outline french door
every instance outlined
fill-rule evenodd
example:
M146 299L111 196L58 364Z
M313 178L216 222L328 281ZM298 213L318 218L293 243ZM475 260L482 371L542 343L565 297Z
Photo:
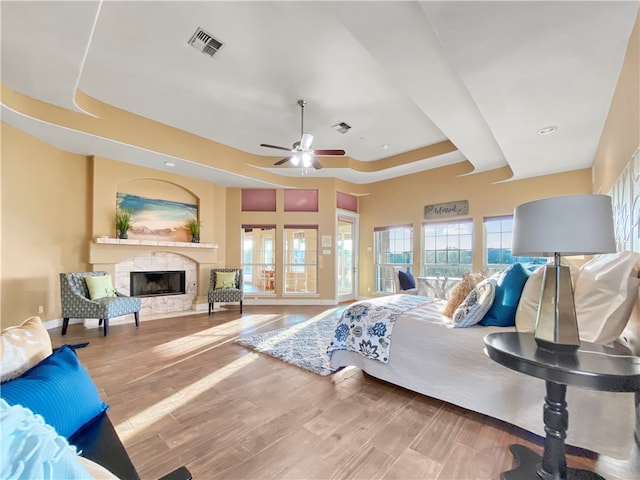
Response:
M356 213L340 210L337 215L336 238L336 290L338 301L341 302L355 300L357 296L358 273L357 269L358 261L358 216Z

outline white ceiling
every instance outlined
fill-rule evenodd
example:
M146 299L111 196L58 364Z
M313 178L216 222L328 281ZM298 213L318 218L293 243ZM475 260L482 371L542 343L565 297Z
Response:
M510 165L514 179L591 167L640 2L593 1L487 2L392 2L148 1L0 1L1 30L1 83L23 94L76 112L80 110L74 103L76 90L116 107L244 151L277 160L287 153L258 146L261 142L289 147L300 138L300 111L296 100L306 98L305 131L314 135L313 148L342 149L355 161L372 162L449 140L459 150L368 173L346 168L323 168L308 175L336 177L355 183L368 183L467 160L479 172ZM66 150L87 155L93 154L165 170L166 155L32 119L2 104L2 120ZM264 182L181 158L172 158L175 172L231 186L261 186ZM186 44L198 26L225 43L213 59ZM299 175L299 170L284 166L262 169L285 176ZM540 137L536 130L553 124L559 127L555 134ZM344 121L353 127L345 134L337 133L331 126Z

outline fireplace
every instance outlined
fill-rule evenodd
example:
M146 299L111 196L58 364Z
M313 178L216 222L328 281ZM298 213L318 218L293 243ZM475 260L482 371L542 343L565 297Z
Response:
M185 286L185 270L180 271L142 271L130 272L130 295L140 297L164 296L175 295L182 295L186 293Z

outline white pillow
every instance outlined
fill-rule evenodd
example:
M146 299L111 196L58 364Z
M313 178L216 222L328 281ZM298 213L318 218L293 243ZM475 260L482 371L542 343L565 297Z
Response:
M5 400L0 398L0 455L0 478L7 479L11 478L83 480L91 478L84 466L79 462L75 446L69 445L65 438L59 435L51 425L45 423L43 417L20 405L9 405Z
M575 290L575 300L578 325L581 340L602 344L610 344L619 336L624 329L628 321L634 305L638 297L638 272L640 265L640 253L626 251L613 254L598 255L582 266Z
M452 318L454 328L462 328L474 325L481 321L492 305L495 298L495 290L497 282L494 278L490 278L482 281L473 289L453 313Z
M544 273L544 265L535 270L528 278L523 289L520 300L517 307L515 320L516 324L516 328L518 332L534 332L538 309L540 292ZM562 265L568 265L570 269L570 274L574 290L575 290L580 269L565 259L564 258L560 261Z
M40 317L34 316L26 320L19 326L8 327L0 333L0 383L17 377L47 357L52 354L52 346L49 334L42 324Z

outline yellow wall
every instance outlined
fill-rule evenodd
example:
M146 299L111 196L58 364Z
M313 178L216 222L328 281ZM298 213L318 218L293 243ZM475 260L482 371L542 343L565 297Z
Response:
M201 241L220 245L217 252L200 251L199 294L200 302L205 301L210 268L216 264L224 265L226 225L226 189L201 180L183 177L99 157L87 157L64 152L9 125L2 123L2 173L2 295L0 325L4 327L17 324L32 315L39 315L45 320L60 318L59 277L60 272L85 271L110 268L105 265L92 265L90 256L94 238L100 236L115 237L114 217L116 192L121 191L177 201L196 198L202 225ZM38 313L38 306L43 306L44 312ZM120 246L104 246L117 250Z
M360 198L359 208L361 216L360 223L359 294L366 297L374 291L373 245L374 227L413 224L414 262L412 271L420 275L421 228L425 205L461 200L469 200L469 215L453 219L472 218L474 222L473 271L484 271L483 218L488 216L511 215L515 206L524 202L551 196L579 193L591 193L591 175L589 169L516 181L499 183L509 174L509 169L505 168L467 176L462 175L469 170L466 162L369 185L372 194Z
M607 193L625 166L630 160L635 150L640 147L640 14L639 14L629 42L623 66L600 142L593 165L593 193Z
M4 327L17 324L32 315L38 315L38 308L41 304L45 310L40 316L44 319L60 317L59 273L66 271L84 271L88 269L88 245L91 219L91 161L86 157L61 151L22 132L9 125L3 123L1 156L2 172L2 293L0 326Z

